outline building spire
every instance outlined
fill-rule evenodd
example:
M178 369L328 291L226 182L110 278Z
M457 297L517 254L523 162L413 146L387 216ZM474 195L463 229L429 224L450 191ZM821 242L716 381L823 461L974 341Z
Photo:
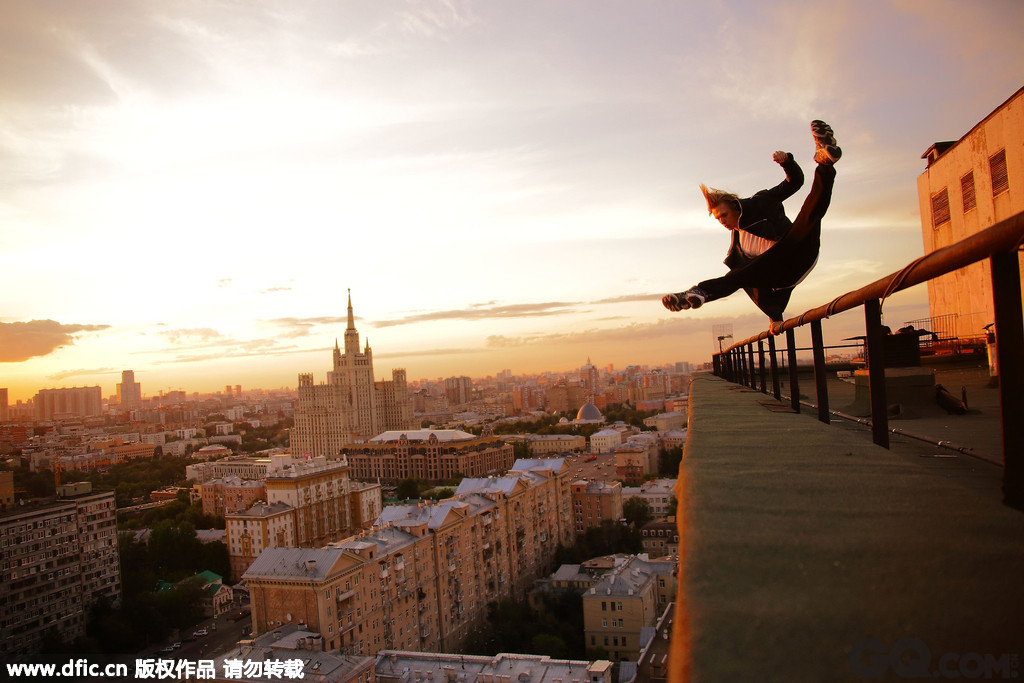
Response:
M354 317L352 304L351 299L351 290L349 287L348 292L348 311L347 330L355 330L354 321Z

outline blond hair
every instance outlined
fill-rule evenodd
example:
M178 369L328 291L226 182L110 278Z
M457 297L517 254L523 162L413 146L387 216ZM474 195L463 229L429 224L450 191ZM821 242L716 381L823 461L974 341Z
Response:
M701 183L700 188L706 200L709 213L712 213L713 209L720 204L726 203L738 210L740 207L740 201L738 195L725 191L707 187Z

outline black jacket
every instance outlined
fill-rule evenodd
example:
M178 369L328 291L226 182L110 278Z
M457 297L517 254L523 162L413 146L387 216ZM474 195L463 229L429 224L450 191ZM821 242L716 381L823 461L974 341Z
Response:
M790 230L792 223L785 213L782 203L800 189L804 182L804 174L790 153L787 160L781 164L786 174L786 179L773 188L761 190L751 197L740 200L739 229L777 242ZM750 257L744 255L740 247L739 234L733 229L731 245L724 262L730 268L738 267L750 261Z

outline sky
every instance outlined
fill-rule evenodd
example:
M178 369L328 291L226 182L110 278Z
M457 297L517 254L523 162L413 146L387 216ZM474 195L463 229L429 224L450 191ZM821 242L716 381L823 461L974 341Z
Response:
M783 179L771 153L790 150L807 172L813 168L809 120L827 119L844 151L817 267L796 291L787 313L795 315L891 273L923 253L916 184L932 142L957 139L1022 86L1024 4L1016 0L797 1L535 0L308 1L0 0L0 383L14 403L49 387L98 385L112 395L122 370L132 369L144 392L294 387L301 372L325 381L335 340L343 337L349 289L362 342L371 344L378 380L406 367L410 379L570 370L590 361L601 367L711 360L715 325L732 325L736 339L758 333L768 322L741 293L690 312L669 313L660 297L722 273L729 234L706 214L700 183L748 195ZM883 310L889 325L927 316L927 293L920 287L887 300ZM858 334L859 312L825 322L826 342ZM800 191L785 206L794 217L806 192Z

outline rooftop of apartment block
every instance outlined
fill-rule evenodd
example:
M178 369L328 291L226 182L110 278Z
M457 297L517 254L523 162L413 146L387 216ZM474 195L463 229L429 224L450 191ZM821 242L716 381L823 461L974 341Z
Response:
M469 655L411 652L384 650L378 654L375 669L376 679L392 682L411 683L431 681L438 683L468 682L475 683L552 683L558 681L591 680L595 676L602 681L610 674L612 663L604 660L590 661L555 659L541 655L499 653L493 657Z
M243 578L248 579L263 579L321 581L326 579L334 565L345 550L339 547L313 548L288 548L275 547L264 549L245 572Z
M349 468L346 458L328 459L324 456L306 457L298 457L288 454L271 455L271 461L266 474L266 480L283 479L294 479L336 471L341 471Z
M292 506L282 502L277 502L269 504L259 500L247 509L225 514L225 519L234 518L264 518L276 516L289 511L293 510Z
M659 576L666 576L674 574L674 565L672 561L666 560L650 560L646 555L617 558L615 566L604 574L600 579L587 593L594 595L623 596L632 596L638 594L646 585Z
M16 517L27 514L46 513L48 509L55 509L70 505L76 505L92 499L114 501L114 490L92 490L90 482L77 482L73 484L64 485L59 488L60 495L51 497L20 499L17 503L5 509L0 507L0 518Z
M239 660L243 662L258 662L301 659L303 665L300 680L350 680L351 676L371 665L372 658L345 655L335 652L323 652L321 634L307 631L296 624L285 624L254 639L240 642L236 647L214 659L214 671L225 671L225 661L230 660ZM288 680L289 676L278 674L268 675L264 672L263 676L255 678L247 675L243 680L256 681L272 681Z
M471 440L481 438L473 434L458 429L421 429L417 430L389 430L369 439L368 443L374 444L396 442L404 437L409 441L428 441L432 435L439 441L444 442Z

